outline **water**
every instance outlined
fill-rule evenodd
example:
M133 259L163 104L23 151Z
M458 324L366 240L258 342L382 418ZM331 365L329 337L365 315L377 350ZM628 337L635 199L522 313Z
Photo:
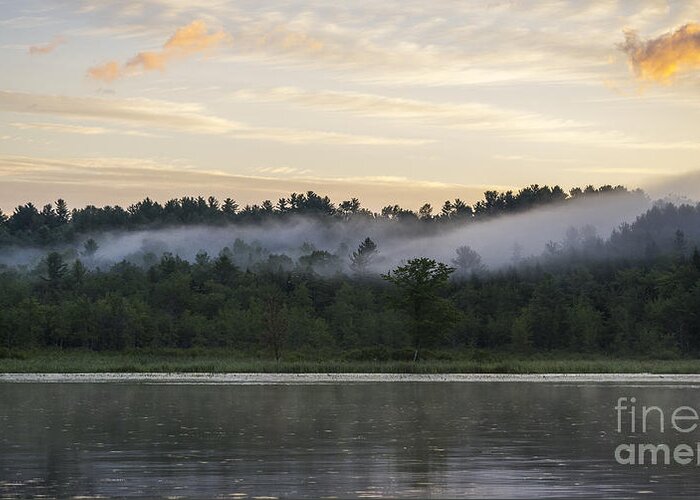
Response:
M697 387L680 384L543 383L520 382L422 383L403 382L308 385L169 385L126 383L0 383L0 496L83 496L312 497L323 496L358 497L406 496L413 497L602 497L633 498L652 495L697 497L700 493L700 469L695 465L619 465L614 458L614 448L622 442L671 440L680 436L649 431L647 436L616 433L617 419L614 407L619 396L635 396L639 402L671 409L684 404L700 408ZM700 431L680 435L686 443L700 442Z

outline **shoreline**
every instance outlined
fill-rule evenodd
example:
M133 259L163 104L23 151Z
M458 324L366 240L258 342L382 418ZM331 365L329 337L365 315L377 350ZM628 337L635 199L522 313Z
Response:
M306 385L362 383L434 383L438 382L455 383L496 382L588 383L685 383L700 384L700 374L607 373L554 373L532 374L481 374L477 373L415 374L393 373L144 373L89 373L0 373L0 383L125 383L203 385Z

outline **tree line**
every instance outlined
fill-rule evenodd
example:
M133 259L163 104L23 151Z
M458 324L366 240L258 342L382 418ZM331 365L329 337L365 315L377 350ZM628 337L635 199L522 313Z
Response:
M303 216L336 220L347 220L360 217L364 218L426 223L465 222L503 214L518 212L549 204L614 193L624 193L644 197L640 190L629 191L623 186L602 186L571 189L568 193L558 186L551 187L534 184L516 191L486 191L482 200L470 205L459 199L445 201L440 209L436 210L429 204L423 205L417 212L395 205L387 205L378 212L373 212L363 207L357 197L334 204L328 196L322 196L312 191L281 198L274 204L270 199L258 204L241 206L231 198L220 201L214 197L185 197L169 200L162 204L147 198L125 208L118 206L97 207L92 205L71 210L63 198L39 208L30 202L16 207L9 216L0 210L0 246L27 244L48 245L73 241L77 235L98 231L139 229L177 225L203 224L218 225L233 223L257 223L292 216Z

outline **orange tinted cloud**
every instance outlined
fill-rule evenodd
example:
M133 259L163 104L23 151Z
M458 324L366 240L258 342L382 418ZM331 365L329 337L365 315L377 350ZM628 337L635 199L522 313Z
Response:
M110 82L118 78L121 74L121 69L119 65L116 61L111 61L101 65L92 67L88 69L88 76L94 79Z
M626 53L635 72L640 79L664 83L668 83L674 75L683 71L700 70L700 23L688 23L674 31L652 39L642 40L635 31L625 31L625 41L621 46L622 50Z
M44 44L38 45L34 45L29 47L28 51L30 55L44 55L49 53L55 50L55 49L66 41L63 37L55 37L51 42Z
M177 30L175 34L167 41L164 47L165 50L180 51L187 53L202 51L215 46L224 41L228 37L225 33L221 31L210 34L208 34L206 25L203 21L199 20Z
M144 71L159 70L164 70L167 62L170 58L169 53L164 51L162 52L140 52L126 63L125 68L135 70L140 69Z
M174 35L169 38L160 51L148 51L139 53L122 65L112 61L88 69L88 76L94 79L109 82L128 75L153 70L165 70L166 66L173 60L181 58L216 47L227 39L228 35L222 31L209 33L206 25L202 20L197 20L177 30Z

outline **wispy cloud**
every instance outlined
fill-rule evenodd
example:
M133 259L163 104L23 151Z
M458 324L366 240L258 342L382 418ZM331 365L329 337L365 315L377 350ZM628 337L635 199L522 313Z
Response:
M226 32L218 31L210 33L204 21L198 20L178 29L166 42L161 50L140 52L123 64L113 61L109 61L105 63L88 69L88 76L94 79L109 82L125 76L156 70L165 70L167 64L176 59L182 59L197 53L206 51L219 45L227 39Z
M1 26L7 29L32 29L41 27L55 23L55 20L47 16L17 16L12 18L0 19L0 26Z
M273 175L300 175L309 174L311 171L308 169L301 169L294 167L288 167L283 166L279 167L261 167L256 170L259 172L262 174Z
M48 54L52 52L66 41L62 36L58 36L49 42L44 44L33 45L28 48L28 53L31 55L44 55Z
M190 20L195 16L208 22L224 24L233 41L224 58L288 67L296 65L341 73L341 78L382 84L471 85L529 83L599 84L603 78L625 70L611 63L620 29L626 26L648 27L652 23L667 22L693 12L691 1L670 5L660 2L628 6L617 0L605 0L585 2L554 0L550 1L442 2L427 7L418 0L387 0L383 2L328 3L315 1L231 2L215 0L193 4L179 1L150 0L85 4L109 22L109 36L138 36L179 20ZM109 77L114 74L113 67L104 67L104 74Z
M278 67L300 66L337 73L345 80L390 84L458 85L527 82L597 82L600 73L608 64L605 56L614 50L614 30L609 30L610 41L582 34L582 25L591 16L599 20L604 11L612 18L616 8L583 8L575 2L496 3L485 6L479 3L445 2L427 8L418 1L390 1L380 3L356 2L350 4L315 2L210 2L197 5L198 17L224 22L232 41L230 48L221 60L258 63ZM191 7L183 3L152 1L146 11L158 11L166 19L192 16ZM561 26L538 29L541 23L551 21L552 16L569 21ZM144 19L129 19L141 32ZM119 25L121 32L128 27ZM105 9L116 9L110 4Z
M346 112L362 116L390 118L400 120L411 120L413 124L426 124L473 130L521 130L525 131L569 129L589 126L590 124L548 117L541 114L507 109L476 102L440 102L401 98L372 94L342 91L307 91L297 88L280 87L269 89L246 89L233 92L232 99L255 102L286 102L308 108L334 112Z
M464 51L453 46L429 45L412 40L399 42L381 37L367 38L367 33L325 26L317 27L318 33L292 25L271 23L264 25L258 23L241 27L233 33L232 58L253 58L260 63L275 65L298 65L306 67L321 67L348 75L355 81L388 85L427 85L432 86L506 84L516 82L554 82L558 83L590 81L597 79L593 68L605 66L605 62L579 57L578 64L574 65L571 56L547 57L546 44L526 54L517 47L495 46L489 55Z
M219 117L208 115L201 105L141 98L127 99L116 99L39 94L7 91L0 91L0 110L12 112L53 115L71 118L102 120L144 126L178 130L196 133L205 133L220 134L244 128L244 125Z
M93 126L76 125L63 123L41 122L13 122L10 125L21 130L40 130L52 132L85 135L124 135L142 137L159 137L155 134L134 130L126 130Z
M517 162L521 163L525 162L530 163L548 163L563 164L576 163L580 161L572 158L556 158L536 157L527 155L505 154L498 154L491 156L494 160L510 162Z
M258 127L208 114L202 106L196 104L147 99L113 99L48 95L6 91L0 91L0 111L61 116L65 118L78 118L107 121L151 128L154 127L198 134L220 135L239 139L264 140L293 144L382 145L421 145L432 141L416 138L386 137L348 134L324 131L269 127Z
M643 140L616 130L599 129L595 123L558 118L536 113L471 102L439 102L399 98L365 93L329 91L307 91L296 88L284 88L238 90L231 95L233 99L254 102L283 102L323 111L352 113L360 116L385 118L413 126L432 126L486 133L490 132L524 141L558 143L587 146L650 150L665 149L700 150L700 144L693 140L664 142Z
M645 40L641 39L636 31L629 30L625 32L625 42L619 46L627 54L629 61L637 76L643 80L665 83L669 83L675 75L681 72L700 70L700 23L688 23L673 31L664 34L658 37Z

